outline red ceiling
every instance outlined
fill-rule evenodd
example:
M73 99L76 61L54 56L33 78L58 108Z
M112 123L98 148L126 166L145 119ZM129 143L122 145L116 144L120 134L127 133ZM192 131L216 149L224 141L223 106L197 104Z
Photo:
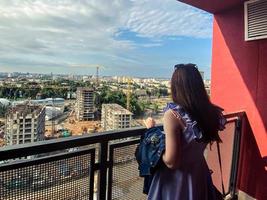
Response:
M246 0L177 0L179 1L188 4L206 11L212 13L216 13L220 12L224 10L231 9L231 8L239 5L243 3Z

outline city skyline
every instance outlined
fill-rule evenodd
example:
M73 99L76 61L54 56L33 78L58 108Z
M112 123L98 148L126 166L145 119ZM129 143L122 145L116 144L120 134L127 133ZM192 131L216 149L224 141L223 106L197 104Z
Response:
M158 77L169 78L175 64L192 62L197 64L200 70L205 72L206 77L210 77L212 16L204 12L176 1L166 0L162 1L158 0L152 2L144 1L82 1L77 2L71 1L44 1L0 1L0 53L0 71L9 72L19 72L42 73L91 75L95 75L95 68L84 66L98 64L106 67L99 70L102 76L115 76Z
M81 77L96 78L96 72L93 74L71 74L67 73L55 74L53 72L49 73L42 73L24 72L13 71L11 72L5 72L1 71L0 73L0 77L2 76L3 79L3 76L9 78L14 78L18 76L29 76L33 78L36 78L36 76L51 76L51 78L53 78L52 76L56 76L56 78L64 78L64 80L67 76L68 78L73 77ZM130 76L122 75L105 75L101 76L99 75L100 80L102 77L103 79L108 78L128 78L147 79L154 79L161 80L161 79L165 80L169 80L172 78L170 77L164 77L156 76L158 77L152 76L136 76L128 75ZM202 77L203 75L203 80L210 80L210 77L204 77L207 75L204 73L205 72L200 70L200 73Z

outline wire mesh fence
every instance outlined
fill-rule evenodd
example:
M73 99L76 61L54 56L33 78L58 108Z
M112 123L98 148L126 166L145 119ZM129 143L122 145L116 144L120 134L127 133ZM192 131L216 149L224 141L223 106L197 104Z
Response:
M146 195L143 194L143 178L139 177L138 166L135 157L135 150L137 146L137 139L136 141L121 143L116 145L112 145L110 149L111 153L111 158L113 162L113 166L110 171L111 175L110 174L112 184L110 188L111 192L109 193L110 197L109 199L120 200L118 199L137 200L141 200L146 199Z
M90 179L92 175L91 171L92 161L92 153L79 152L83 154L76 153L76 155L63 155L39 159L38 158L36 163L32 163L28 166L20 167L28 163L24 161L17 164L19 168L2 171L0 173L0 192L1 200L37 200L35 199L44 200L52 200L89 199L92 192ZM18 162L14 161L13 164Z

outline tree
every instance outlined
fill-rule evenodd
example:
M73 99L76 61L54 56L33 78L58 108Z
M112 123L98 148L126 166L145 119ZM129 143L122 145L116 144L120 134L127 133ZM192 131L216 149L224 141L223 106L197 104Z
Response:
M159 110L159 107L155 102L152 106L153 111L156 115L157 114Z
M6 114L9 108L9 106L8 105L4 105L0 103L0 117L5 117Z
M142 105L142 103L138 101L138 97L134 94L132 94L131 97L130 104L131 112L135 115L139 116L143 114L145 109L145 107L146 106Z
M95 99L95 104L97 108L98 111L100 111L103 103L116 103L120 105L125 108L126 106L127 97L126 96L123 92L119 90L117 91L112 91L109 87L105 86L100 89L100 91L96 94ZM131 94L130 107L131 112L136 115L142 115L145 109L145 104L138 101L138 97L134 94Z
M166 88L159 88L159 92L161 96L168 96L168 89Z

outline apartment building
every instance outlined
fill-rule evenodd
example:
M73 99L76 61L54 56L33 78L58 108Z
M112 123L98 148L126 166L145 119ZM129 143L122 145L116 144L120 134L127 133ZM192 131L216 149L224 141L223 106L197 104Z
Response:
M101 119L101 125L104 131L105 130L114 130L126 128L130 128L131 126L132 120L132 116L133 114L128 110L117 104L102 104Z
M204 71L199 71L201 76L203 80L205 80Z
M85 88L79 87L81 88L77 88L76 97L76 116L77 120L82 121L86 121L93 120L94 118L94 90L90 88Z
M6 119L6 129L5 140L7 145L11 145L29 143L39 141L44 139L45 127L45 107L43 106L25 104L23 105L17 105L13 107L8 111Z

